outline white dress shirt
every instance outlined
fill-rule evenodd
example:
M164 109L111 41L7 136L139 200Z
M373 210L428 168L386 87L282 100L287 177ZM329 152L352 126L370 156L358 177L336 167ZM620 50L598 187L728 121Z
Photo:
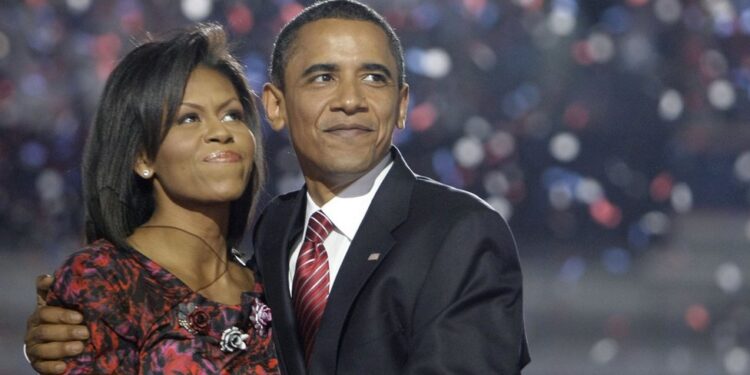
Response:
M305 231L309 219L317 210L322 210L334 225L334 229L324 242L329 261L329 288L333 287L336 277L351 243L369 207L376 192L393 164L393 160L389 152L386 157L382 160L372 169L326 203L321 208L313 201L308 192L306 198ZM296 240L289 263L289 286L291 295L297 260L305 235L304 231L301 237Z

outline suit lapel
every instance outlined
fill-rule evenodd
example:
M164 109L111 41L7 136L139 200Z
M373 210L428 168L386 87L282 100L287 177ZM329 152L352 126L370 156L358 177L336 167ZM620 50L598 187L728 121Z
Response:
M311 361L310 368L312 374L335 374L339 343L345 322L354 301L361 290L374 271L387 256L396 242L391 232L406 219L411 193L415 179L414 175L406 165L397 149L393 147L391 151L394 158L394 164L376 194L349 248L333 285L316 339Z
M298 191L294 200L289 203L291 210L285 209L278 211L278 216L271 223L271 228L275 227L280 229L272 234L263 234L268 237L276 235L278 239L271 238L268 242L272 244L266 251L266 267L262 270L266 289L266 297L273 308L274 330L279 345L277 351L281 356L287 374L302 374L306 371L302 351L302 346L298 336L295 316L290 296L288 279L289 271L289 257L295 241L302 232L304 219L305 205L305 189Z

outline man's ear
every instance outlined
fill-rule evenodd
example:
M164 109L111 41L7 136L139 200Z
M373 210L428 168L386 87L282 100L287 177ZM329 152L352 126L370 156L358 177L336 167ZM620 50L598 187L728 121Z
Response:
M277 87L271 83L267 83L263 86L262 99L263 107L264 107L267 120L274 131L281 131L286 125L286 113L283 92Z
M134 173L145 179L149 179L153 177L155 173L153 166L151 162L146 155L145 152L139 152L134 163L133 168Z
M409 84L404 83L402 87L399 92L399 100L398 117L396 125L398 129L404 129L406 123L407 115L409 100Z

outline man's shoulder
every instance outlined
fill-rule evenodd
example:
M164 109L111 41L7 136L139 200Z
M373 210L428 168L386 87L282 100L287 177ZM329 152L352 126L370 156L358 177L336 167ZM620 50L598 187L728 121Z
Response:
M278 195L273 198L266 204L261 213L262 216L274 215L274 214L293 209L294 205L298 198L299 194L303 193L302 189L294 191Z
M303 194L302 190L295 191L279 195L271 199L262 209L255 225L254 232L254 242L264 235L271 228L279 229L285 227L294 211L297 203L299 194Z
M474 193L439 182L427 177L417 175L413 197L413 202L418 205L426 205L443 212L449 212L454 214L460 212L477 212L498 213L489 204Z
M303 190L299 189L301 190L297 190L285 193L280 194L271 199L266 207L266 208L274 206L289 204L293 202L297 199L298 195L303 193Z

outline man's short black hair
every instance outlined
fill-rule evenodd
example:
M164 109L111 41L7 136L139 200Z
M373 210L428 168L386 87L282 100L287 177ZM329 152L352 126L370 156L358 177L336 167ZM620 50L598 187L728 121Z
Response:
M283 27L274 44L269 71L270 80L276 86L284 90L284 71L296 40L299 29L309 23L323 19L338 19L364 21L370 22L381 28L388 37L390 50L396 61L398 88L402 87L405 81L405 76L403 52L400 41L393 29L382 16L366 5L352 0L331 0L316 3L306 8L298 15Z
M108 78L98 106L93 126L87 138L82 166L86 235L88 242L103 238L119 246L127 246L125 240L135 229L150 218L155 208L152 179L146 180L135 174L133 169L138 156L142 153L151 160L155 158L161 144L173 123L189 77L197 66L205 66L222 74L230 81L242 105L246 124L258 141L255 148L253 168L249 183L242 196L231 204L227 242L227 246L236 246L241 239L264 179L264 162L258 113L241 65L229 52L224 30L217 24L200 24L191 29L180 32L169 40L146 42L127 54Z

